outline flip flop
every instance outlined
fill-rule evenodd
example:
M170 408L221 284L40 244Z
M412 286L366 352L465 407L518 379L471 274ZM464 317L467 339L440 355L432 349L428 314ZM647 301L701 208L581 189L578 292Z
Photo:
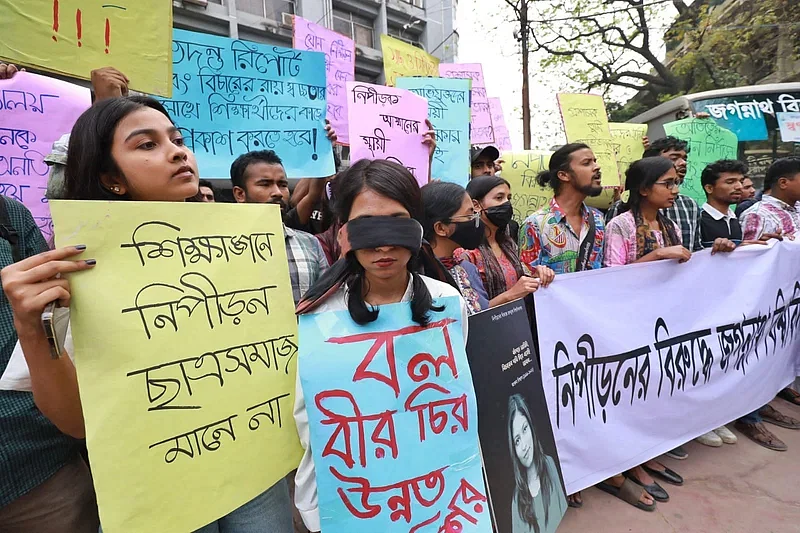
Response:
M626 478L631 480L632 482L641 487L655 500L659 502L669 502L669 494L655 481L651 484L645 484L633 476L631 475L625 474Z
M656 503L648 505L639 501L643 491L641 487L626 477L621 487L616 487L605 482L601 482L596 485L597 488L630 504L637 508L647 512L653 512L656 508Z
M578 502L570 500L569 497L567 499L568 507L573 508L581 508L583 505L583 501ZM580 495L580 491L576 494Z
M684 479L679 474L672 470L667 467L662 471L656 470L646 466L642 464L642 468L649 474L654 477L657 477L666 482L676 486L682 486L684 483Z
M797 392L787 387L783 389L779 392L777 396L782 399L786 401L795 405L800 405L800 393Z
M764 422L767 422L780 427L797 430L800 429L800 421L779 412L768 404L759 410L759 414L762 418Z

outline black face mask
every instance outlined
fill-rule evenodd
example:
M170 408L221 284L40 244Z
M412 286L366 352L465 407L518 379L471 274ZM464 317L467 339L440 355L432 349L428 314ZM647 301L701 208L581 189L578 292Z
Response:
M510 202L506 202L500 205L491 207L484 209L485 214L489 221L500 229L504 229L510 222L513 216L513 208Z
M475 221L461 222L453 222L456 227L455 231L449 238L465 250L472 250L478 248L482 242L485 232L485 227L482 220L478 219L478 225L476 226Z

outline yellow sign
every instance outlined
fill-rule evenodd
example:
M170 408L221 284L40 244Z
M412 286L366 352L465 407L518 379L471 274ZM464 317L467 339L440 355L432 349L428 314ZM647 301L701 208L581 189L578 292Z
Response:
M511 187L512 204L514 209L514 219L521 224L528 216L548 204L553 195L553 190L548 187L540 187L536 181L536 177L539 173L548 169L549 159L553 152L541 151L522 151L520 152L507 152L502 154L501 158L505 161L501 175L510 183Z
M117 68L130 79L130 88L138 91L170 97L172 92L172 2L164 0L114 0L108 3L85 0L0 0L0 58L12 62L83 79L89 79L91 70L109 66Z
M396 78L420 76L425 77L439 77L438 65L439 59L427 53L423 50L398 39L383 34L380 36L383 56L385 78L385 85L394 87Z
M95 269L71 276L71 322L75 346L75 357L91 464L104 533L186 533L213 522L264 492L297 466L302 453L292 416L295 385L297 331L280 212L276 206L82 201L54 201L50 204L59 246L86 244L85 257L98 260Z
M608 120L604 103L601 96L588 94L558 94L558 99L567 140L571 143L585 143L591 147L601 168L602 176L601 184L605 187L617 187L621 185L614 149L614 144L610 133Z
M642 157L644 150L643 139L646 135L647 131L647 124L609 123L610 133L613 140L620 177L623 186L625 182L625 173L630 164Z

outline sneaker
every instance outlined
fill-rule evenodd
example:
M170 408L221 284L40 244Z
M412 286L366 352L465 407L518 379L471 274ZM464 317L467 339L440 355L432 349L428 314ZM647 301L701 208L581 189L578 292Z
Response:
M707 446L714 447L721 447L723 444L723 440L715 432L711 431L696 438L695 440L700 443Z
M725 425L721 427L714 430L714 432L722 439L723 443L728 444L737 444L738 439L734 433L729 430Z
M688 458L688 452L681 446L679 446L665 454L668 457L678 460L684 460Z
M734 424L734 428L753 441L766 448L776 451L785 451L788 449L787 445L770 432L761 422L754 424L746 424L738 421Z

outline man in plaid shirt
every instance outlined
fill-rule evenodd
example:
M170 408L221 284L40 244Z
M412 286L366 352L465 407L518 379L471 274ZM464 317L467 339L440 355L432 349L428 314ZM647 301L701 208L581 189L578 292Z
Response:
M700 227L700 219L701 211L696 201L687 195L679 194L676 198L673 206L667 209L662 210L664 215L671 219L681 231L682 243L684 247L693 252L703 249L701 240ZM678 177L678 183L682 184L687 172L687 159L689 148L686 142L674 137L669 136L652 143L644 153L643 157L651 157L660 156L670 159L674 163ZM620 202L616 202L608 211L605 218L607 223L618 214Z

